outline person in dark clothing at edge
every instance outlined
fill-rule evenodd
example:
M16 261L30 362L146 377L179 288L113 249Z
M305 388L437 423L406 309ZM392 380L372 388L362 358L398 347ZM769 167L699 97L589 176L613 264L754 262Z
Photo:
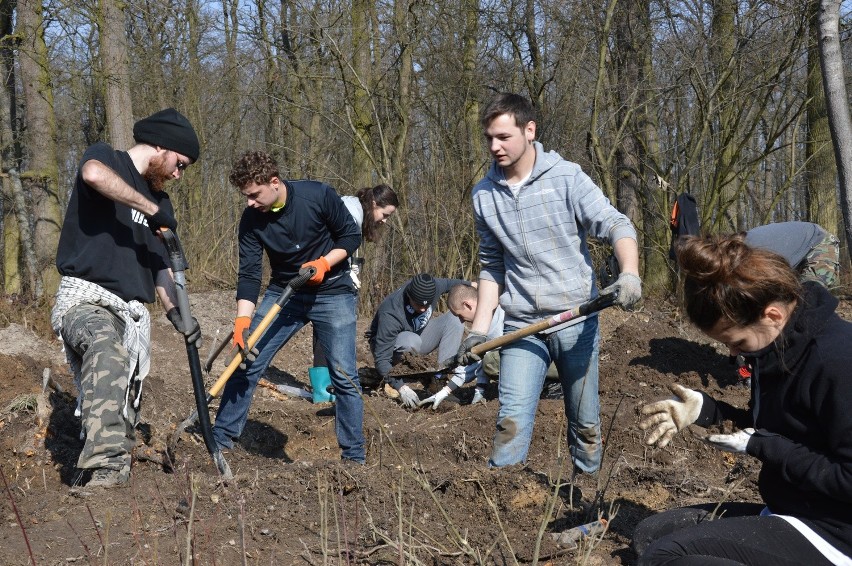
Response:
M803 282L783 257L768 250L747 246L744 234L706 238L688 237L678 247L677 255L684 278L684 304L689 319L705 334L727 346L733 356L742 353L755 369L748 409L738 409L703 394L672 383L673 398L646 404L641 410L640 428L647 431L646 444L665 447L676 433L692 423L705 427L729 419L740 429L730 434L711 434L704 440L722 451L751 455L762 462L757 485L764 503L735 502L687 507L666 511L643 520L636 528L633 542L641 565L689 564L694 565L852 565L852 413L849 409L852 387L849 370L852 365L852 323L842 320L835 311L838 302L819 282Z
M349 275L348 258L361 244L361 232L345 205L332 187L320 182L307 180L282 181L275 160L263 151L248 151L235 162L229 180L248 200L239 224L239 270L236 294L237 312L234 327L234 345L245 351L247 338L275 303L289 282L304 267L315 267L317 272L306 285L295 292L257 343L258 355L246 357L245 369L238 369L225 386L213 430L219 448L230 449L243 432L256 385L276 354L300 328L311 321L326 358L336 397L335 431L343 459L361 464L365 463L365 445L363 433L363 402L356 364L355 336L356 330L356 291ZM271 277L266 291L255 311L255 304L260 293L264 251L271 265Z
M830 290L837 286L839 279L839 242L836 237L817 224L797 221L766 224L750 229L745 235L745 243L752 247L763 248L781 255L798 274L801 282L814 281L823 285ZM736 357L738 381L744 386L750 386L752 371L742 355Z
M437 350L440 367L450 366L461 343L464 328L459 319L449 311L433 318L433 314L439 299L455 285L469 282L456 279L435 278L427 273L421 273L406 282L384 299L377 310L366 334L372 351L376 370L385 382L399 392L401 403L408 408L415 408L421 403L417 393L400 379L389 375L392 366L399 363L406 352L425 355ZM465 367L459 367L454 370L453 377L462 376L453 389L464 383ZM443 395L440 399L432 399L433 409L448 395Z
M162 226L174 231L177 225L168 195L162 190L166 181L181 178L184 169L199 158L199 142L191 123L171 107L135 122L133 133L136 144L125 152L100 142L90 147L83 153L65 216L55 262L62 277L51 316L52 328L63 341L79 393L76 415L81 416L85 443L76 465L80 471L74 482L75 495L88 495L92 489L125 486L130 482L131 454L136 442L135 429L139 417L142 383L150 368L150 315L144 304L159 298L175 328L196 345L201 333L196 321L186 330L178 310L174 284L165 247L156 234Z

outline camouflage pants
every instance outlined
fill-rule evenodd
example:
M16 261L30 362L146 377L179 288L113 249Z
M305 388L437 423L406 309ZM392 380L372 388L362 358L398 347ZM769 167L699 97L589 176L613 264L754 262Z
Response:
M838 283L839 271L839 241L834 235L828 234L819 245L815 246L799 266L798 270L801 282L810 281L815 281L830 289L834 288Z
M124 321L105 307L88 304L82 304L68 310L62 321L62 337L68 347L72 348L83 360L82 365L80 390L82 398L82 424L85 442L76 467L82 469L108 468L121 471L125 476L130 474L131 452L136 442L135 431L138 415L132 404L135 391L130 392L131 402L127 403L127 418L123 414L128 385L127 366L128 354L122 343Z

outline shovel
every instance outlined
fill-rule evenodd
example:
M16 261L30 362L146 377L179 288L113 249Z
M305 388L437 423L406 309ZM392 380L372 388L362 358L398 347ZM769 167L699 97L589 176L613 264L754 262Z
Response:
M246 342L246 350L251 350L260 339L286 303L287 303L295 291L305 285L316 272L315 267L301 269L298 275L289 281L283 292L261 321L255 330L251 333ZM207 405L218 396L233 373L245 359L244 351L237 351L227 367L216 381L207 394L203 412L207 414ZM208 374L216 357L221 353L231 340L233 336L232 330L223 339L209 354L204 367ZM181 422L172 434L173 442L176 442L184 431L201 417L198 408L192 414ZM209 420L209 415L205 418Z
M545 330L562 324L583 316L602 310L614 304L617 298L617 291L602 295L572 308L489 341L484 342L471 348L471 353L481 357L486 353L504 346L531 335L539 333ZM445 373L455 368L458 364L454 364L432 373ZM433 396L419 401L418 408L431 402L435 398Z
M204 385L199 355L196 344L190 343L185 335L186 347L196 403L196 414L201 415L200 422L203 439L217 469L224 478L231 479L233 476L229 466L214 440L208 412L208 402L204 396ZM192 328L192 319L186 285L185 271L188 266L181 244L174 232L164 227L160 230L169 255L179 308L185 328Z
M601 295L577 306L494 339L479 344L470 349L471 353L480 356L488 352L512 343L525 337L530 336L580 317L600 311L615 304L617 297L617 291ZM444 373L455 368L458 364L454 364L433 373Z

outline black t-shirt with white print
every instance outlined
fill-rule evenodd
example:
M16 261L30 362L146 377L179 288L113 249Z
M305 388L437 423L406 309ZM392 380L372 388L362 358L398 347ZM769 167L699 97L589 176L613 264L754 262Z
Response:
M136 300L146 303L155 302L155 274L168 266L165 246L149 229L144 215L139 212L106 197L84 182L81 173L83 164L90 160L98 161L111 169L138 192L173 215L173 208L167 193L151 191L147 182L137 170L127 152L114 150L109 144L99 143L88 148L82 157L62 228L56 259L57 268L62 276L72 276L97 284L114 293L125 301Z

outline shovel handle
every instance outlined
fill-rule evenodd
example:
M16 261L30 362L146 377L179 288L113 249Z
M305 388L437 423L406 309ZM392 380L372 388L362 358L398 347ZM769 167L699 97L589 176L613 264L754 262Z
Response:
M298 275L289 282L279 298L263 318L259 324L247 339L246 348L250 351L260 339L267 329L296 290L304 285L316 272L315 267L301 269ZM221 392L227 382L242 362L243 358L242 352L237 352L227 367L207 393L212 397L217 397Z
M602 295L575 307L522 328L489 341L484 342L470 349L472 353L480 356L489 351L496 349L523 338L538 333L576 318L597 312L616 303L617 292Z

